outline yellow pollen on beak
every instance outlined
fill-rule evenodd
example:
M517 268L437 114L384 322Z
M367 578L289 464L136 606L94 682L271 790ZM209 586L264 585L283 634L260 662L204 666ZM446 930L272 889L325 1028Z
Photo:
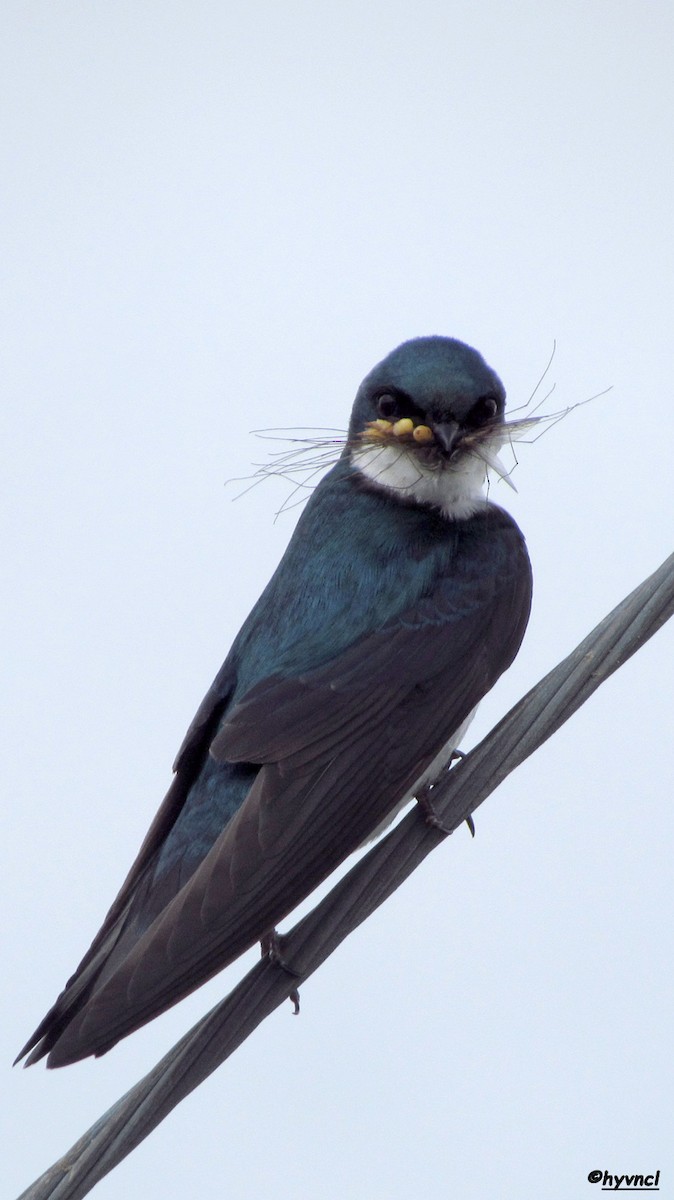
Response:
M415 425L413 419L406 417L398 420L394 423L384 418L380 418L367 423L361 436L366 440L380 441L387 440L393 435L398 439L406 440L411 436L416 443L422 445L428 444L434 441L434 433L428 425Z
M409 418L402 418L393 424L393 434L397 437L403 437L413 433L414 427L413 421Z
M366 440L383 440L389 435L392 429L392 423L384 419L378 419L368 423L363 431L362 437Z

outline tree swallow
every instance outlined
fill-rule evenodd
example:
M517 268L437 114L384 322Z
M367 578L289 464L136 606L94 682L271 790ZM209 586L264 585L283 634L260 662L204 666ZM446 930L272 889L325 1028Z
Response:
M423 337L402 344L368 374L357 393L341 457L314 490L274 576L248 617L188 730L175 764L173 783L93 944L23 1051L29 1065L48 1054L47 1066L59 1066L108 1051L116 1042L190 993L258 940L265 941L280 921L351 853L369 839L445 767L478 703L513 660L523 637L531 604L531 570L523 536L511 517L482 494L488 466L504 475L497 453L508 437L503 384L475 350L453 338Z

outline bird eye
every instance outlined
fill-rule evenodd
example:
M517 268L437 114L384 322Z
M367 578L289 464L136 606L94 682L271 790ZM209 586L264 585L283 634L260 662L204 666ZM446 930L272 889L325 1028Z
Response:
M471 427L477 427L488 422L494 418L498 411L498 403L494 397L490 396L483 396L474 404L467 416L466 424Z
M397 404L394 396L389 393L384 393L378 397L377 406L377 410L381 418L389 419L394 416L397 410Z

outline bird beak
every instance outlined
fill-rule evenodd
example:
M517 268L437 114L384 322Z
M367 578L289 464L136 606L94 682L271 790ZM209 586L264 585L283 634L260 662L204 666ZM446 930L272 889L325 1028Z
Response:
M442 422L434 423L432 427L437 441L445 453L450 457L460 438L461 433L459 423L453 420Z

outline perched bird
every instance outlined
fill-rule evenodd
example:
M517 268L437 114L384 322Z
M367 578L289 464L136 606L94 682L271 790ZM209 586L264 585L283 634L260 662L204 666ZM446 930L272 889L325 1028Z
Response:
M189 729L175 764L175 777L125 882L85 958L19 1056L59 1066L108 1051L116 1042L181 999L274 929L344 858L366 841L446 765L478 703L517 654L529 616L532 575L523 537L512 518L482 494L488 465L503 474L497 455L508 435L502 382L473 348L447 337L422 337L402 344L369 373L357 393L341 457L314 490L275 575L251 612Z

